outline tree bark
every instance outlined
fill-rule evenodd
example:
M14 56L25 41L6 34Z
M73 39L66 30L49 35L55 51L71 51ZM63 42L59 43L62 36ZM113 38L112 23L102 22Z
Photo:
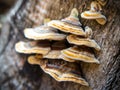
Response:
M45 18L56 19L61 19L69 15L72 8L76 7L78 9L79 13L81 13L89 8L92 0L40 0L21 0L22 2L20 6L16 11L15 14L10 17L10 23L11 29L9 33L6 35L10 38L7 38L7 43L4 44L6 45L2 45L4 49L1 50L0 60L8 63L5 65L1 65L2 68L1 73L3 74L0 76L5 78L0 78L1 80L0 84L2 89L7 88L7 86L11 86L13 88L17 90L31 89L32 90L64 90L62 89L69 90L119 90L120 88L120 29L119 25L120 21L120 14L119 10L120 10L119 4L120 6L120 1L118 0L109 0L107 4L103 9L103 13L107 18L107 23L103 26L98 24L95 20L87 20L80 18L81 23L85 26L90 26L93 30L93 37L101 47L102 49L98 56L96 57L100 60L100 65L92 64L91 64L80 62L83 74L90 85L90 87L86 87L79 84L74 83L70 82L58 82L56 81L48 75L43 72L39 67L40 66L35 66L29 65L26 61L27 55L20 54L16 53L14 49L14 45L17 41L24 40L25 40L25 38L23 34L23 29L27 27L33 27L42 25ZM6 76L1 76L3 75L8 75Z

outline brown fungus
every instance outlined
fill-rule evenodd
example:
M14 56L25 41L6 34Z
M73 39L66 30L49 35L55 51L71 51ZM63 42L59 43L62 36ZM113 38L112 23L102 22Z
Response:
M75 63L72 63L60 60L56 60L50 61L50 59L48 63L44 63L47 64L45 66L47 67L43 67L43 70L47 71L45 72L51 75L52 77L58 81L70 81L81 84L87 86L88 86L88 84L85 80L85 79L82 78L81 73L79 69L79 65Z
M41 61L43 56L41 55L36 55L34 56L29 56L27 61L28 61L29 64L34 64L32 65L37 64L35 65L40 65L40 59Z
M91 63L95 63L99 64L99 62L95 57L93 53L90 49L90 48L85 47L81 47L73 46L75 47L71 47L67 49L61 51L62 54L67 57L71 59L85 62Z
M49 26L59 29L59 30L67 33L71 33L76 35L85 36L86 34L81 26L81 23L79 22L78 13L77 9L73 8L75 9L72 9L70 16L67 17L67 18L60 20L53 20L48 23L48 27Z
M82 85L88 86L88 84L84 78L82 77L80 69L78 63L80 61L91 63L95 63L99 64L99 61L96 59L94 54L92 50L95 49L99 52L100 48L98 44L92 39L90 39L92 36L92 30L90 27L86 26L84 31L83 28L80 26L83 25L79 22L78 13L77 9L74 8L71 12L70 16L67 17L61 20L53 20L51 21L47 24L34 28L26 28L24 31L25 37L29 39L39 40L40 41L25 42L19 41L15 46L16 51L20 53L31 54L36 54L36 55L28 57L28 63L33 64L31 65L35 64L39 65L43 70L45 72L51 76L58 81L69 81L78 83ZM93 13L94 14L94 12L100 13L99 10L101 10L100 6L97 2L97 4L92 3L91 6L91 10ZM98 22L103 19L101 19L101 18L97 18ZM61 32L59 31L63 31L65 33L64 34ZM78 46L73 46L73 44L77 45ZM48 20L44 21L46 22L50 21ZM96 16L94 15L93 16L97 17L100 15ZM70 33L70 35L66 34L69 33ZM87 15L90 17L92 16Z
M107 21L105 16L101 14L103 13L100 12L101 9L100 6L97 2L93 1L91 4L91 9L89 11L85 11L81 13L81 17L87 19L95 19L99 24L104 25L106 22Z
M81 46L83 46L81 45L93 48L98 51L100 51L100 46L95 42L96 41L88 38L79 37L74 35L68 35L67 38L67 40L69 43Z
M37 56L31 56L28 58L28 62L31 64L35 64L40 65L40 66L44 72L48 74L54 78L56 80L61 82L62 81L69 81L81 84L82 85L88 86L89 85L87 81L86 83L86 80L82 78L81 73L79 69L79 65L75 63L72 63L61 60L46 60L48 59L43 60L40 58L35 57Z
M36 28L26 28L24 31L25 37L30 39L39 40L61 40L65 39L66 35L58 33L58 31L54 28L44 25Z
M39 54L47 54L50 50L50 46L48 42L41 42L39 43L35 41L29 42L25 42L21 41L17 43L16 42L15 49L16 51L20 53L30 54L34 53Z

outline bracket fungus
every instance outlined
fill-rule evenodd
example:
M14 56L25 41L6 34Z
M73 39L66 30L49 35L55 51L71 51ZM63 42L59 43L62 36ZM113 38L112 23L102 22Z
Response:
M25 37L30 39L39 40L61 40L65 39L66 35L58 33L57 30L57 29L50 27L46 25L44 25L39 27L33 28L26 28L24 31Z
M50 50L50 46L48 42L41 42L39 43L34 41L30 42L25 42L21 41L17 43L16 42L15 49L16 51L20 53L30 54L34 53L39 54L47 54ZM40 43L41 43L41 44L40 45Z
M67 57L74 60L77 60L85 62L94 63L99 64L99 62L95 57L93 53L90 49L91 48L83 47L74 46L72 47L71 47L67 49L61 51L62 54Z
M87 19L95 19L99 24L104 25L106 22L107 21L105 16L101 14L103 13L99 12L102 10L101 7L101 6L98 2L94 1L91 3L91 9L89 11L85 11L81 13L81 17Z
M61 60L54 60L56 59L52 60L46 60L48 59L43 60L39 58L38 58L35 56L31 56L28 58L28 62L31 64L36 64L41 66L39 67L41 67L43 71L52 76L52 77L58 81L70 81L82 84L83 85L87 86L89 85L86 81L81 75L80 68L79 70L79 65L76 63L72 63Z
M42 59L42 55L36 55L34 56L29 56L27 62L28 60L28 63L32 64L35 65L33 64L40 65L41 64L40 60Z
M48 26L50 26L60 30L61 31L68 33L71 33L76 35L85 36L86 34L81 26L81 24L78 17L78 13L77 9L73 8L75 9L72 9L70 16L67 17L67 18L60 20L53 20L48 23Z
M36 64L40 66L44 72L45 72L51 76L58 81L70 81L81 84L82 85L88 86L88 82L82 77L81 72L79 67L78 62L81 61L89 63L95 63L99 64L99 61L96 59L95 54L92 50L100 51L100 48L98 44L92 39L91 40L92 34L92 30L90 27L86 26L85 28L81 27L82 25L79 21L78 15L79 15L78 11L74 8L71 12L70 16L67 17L67 18L60 20L53 20L44 25L34 28L27 28L24 30L24 34L26 38L35 40L37 41L25 42L21 41L17 43L16 43L15 47L16 51L20 53L31 54L36 54L36 55L28 57L28 62L33 65L34 64Z
M100 51L100 46L95 42L96 41L88 38L79 37L74 35L68 35L67 37L67 41L72 44L78 45L81 46L79 45L83 46L81 45L93 48L98 51Z

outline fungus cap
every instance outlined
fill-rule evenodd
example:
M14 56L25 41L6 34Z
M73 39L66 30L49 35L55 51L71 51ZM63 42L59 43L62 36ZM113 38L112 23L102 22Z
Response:
M76 26L73 25L66 22L63 22L59 20L53 20L49 22L48 25L55 28L59 29L59 30L67 33L71 33L76 35L85 36L85 33L82 27Z
M48 23L48 27L49 26L59 29L61 31L68 33L70 33L78 35L85 36L85 33L82 27L81 28L81 23L79 22L78 13L77 9L74 8L71 12L70 16L67 17L67 18L60 20L53 20Z
M86 62L91 63L95 63L99 64L99 62L95 57L93 53L89 48L85 47L81 47L73 46L75 47L71 47L67 49L61 51L62 54L67 57L75 60Z
M45 47L43 45L41 46L36 42L35 41L31 42L25 42L21 41L17 43L16 42L15 49L16 51L20 53L32 54L33 53L42 54L46 54L50 51L50 47L49 46Z
M96 19L96 20L99 24L104 25L106 22L106 17L99 12L86 11L84 11L81 15L82 18L89 19Z
M61 21L66 22L73 25L78 26L82 26L82 25L79 20L78 16L79 14L77 9L75 8L74 7L71 11L71 12L69 16L61 20Z
M40 59L42 59L42 55L39 55L39 59L38 56L29 56L27 61L28 61L29 64L35 64L40 65Z
M60 60L50 60L47 62L43 64L46 64L40 67L44 70L42 71L44 71L48 74L52 76L52 77L58 81L70 81L81 84L87 86L88 86L88 83L85 81L86 80L81 77L81 72L79 70L79 64L78 66L75 62L74 64L72 63L67 62Z
M88 38L79 37L75 35L68 35L67 38L67 40L69 43L81 46L83 45L89 47L93 48L98 51L100 51L101 47L100 49L100 46L95 42L96 41Z
M99 18L95 20L100 24L103 25L105 24L107 20L105 16L102 17L104 18Z
M98 2L94 1L91 3L91 9L89 11L85 11L81 13L81 17L87 19L96 19L96 20L99 24L104 25L106 22L107 21L105 16L101 14L100 10L101 11L102 10L100 4Z
M78 83L85 86L89 86L88 82L86 82L86 80L79 76L78 76L71 74L67 73L61 74L57 74L53 72L49 71L49 68L48 70L44 70L45 72L51 76L56 80L60 82L63 81L69 81L73 82Z
M37 40L47 40L45 39L50 40L61 40L65 39L66 35L62 34L59 34L56 29L53 28L48 26L39 26L41 27L33 28L27 28L24 30L24 34L26 38Z
M99 12L86 11L84 11L81 15L82 18L89 19L95 19L104 18L106 17Z

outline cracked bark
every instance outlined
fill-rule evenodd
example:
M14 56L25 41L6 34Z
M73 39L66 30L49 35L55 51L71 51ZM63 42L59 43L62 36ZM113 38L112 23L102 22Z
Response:
M25 78L22 88L32 89L47 90L61 90L64 88L67 90L119 90L120 88L120 36L120 29L119 25L120 21L120 14L119 10L120 10L119 6L120 2L119 0L109 0L109 1L105 7L103 8L103 12L107 18L107 23L103 26L100 25L93 20L89 20L81 19L80 17L80 20L83 25L84 26L88 25L89 26L93 29L93 37L101 47L103 49L102 50L99 55L98 58L101 64L99 65L83 63L82 62L80 63L82 68L83 73L90 85L90 87L80 86L82 85L74 83L68 82L58 82L53 79L48 75L43 72L38 66L33 66L29 65L26 61L27 55L21 55L15 52L14 49L14 43L20 40L25 40L23 33L23 29L27 27L34 27L43 24L44 17L45 18L56 19L60 19L65 17L68 16L72 8L75 7L79 10L79 14L83 11L88 9L92 0L51 0L53 1L45 0L23 0L23 2L18 9L15 14L11 18L11 24L9 24L13 27L10 33L11 38L6 48L2 54L0 60L6 59L7 61L13 60L13 61L18 63L17 70L15 68L15 72L18 71L19 67L23 67L19 74L18 72L17 72L17 76L13 76L16 78L17 77L23 78L21 80ZM12 53L8 55L8 51ZM17 87L18 90L21 87ZM7 59L5 57L7 54ZM23 65L24 61L26 63ZM12 67L15 67L16 63L15 65ZM14 74L10 75L11 76ZM19 77L22 76L24 77Z

